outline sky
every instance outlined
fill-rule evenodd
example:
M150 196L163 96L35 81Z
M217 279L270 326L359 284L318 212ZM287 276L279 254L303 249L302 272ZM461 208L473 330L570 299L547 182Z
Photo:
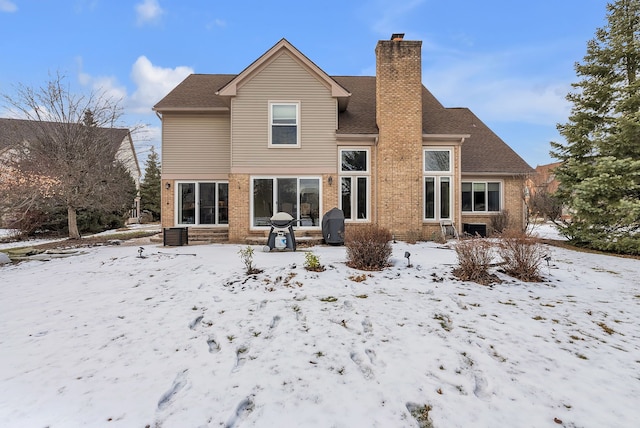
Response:
M276 3L266 1L156 0L117 1L103 0L0 0L0 94L13 95L17 84L38 88L57 72L65 76L73 92L105 91L124 106L123 127L144 126L134 137L139 160L143 164L152 145L159 149L161 122L151 108L190 73L239 73L283 37L330 75L375 75L375 43L389 38L392 33L405 33L405 40L422 40L423 83L445 107L468 107L532 166L553 162L549 141L564 142L555 125L566 122L571 106L565 99L576 79L574 65L585 57L587 43L606 22L606 0L539 0L531 3L508 0L461 0L451 3L438 0L329 0L314 2L283 0ZM10 117L10 113L0 105L0 117Z
M541 262L542 283L526 283L491 269L503 282L488 286L456 280L451 273L456 263L455 240L444 245L433 242L392 243L391 266L377 273L348 268L344 246L319 246L308 248L326 269L320 273L304 270L305 252L263 252L256 246L252 263L262 272L248 277L238 253L243 247L232 244L191 245L172 248L135 239L118 245L97 246L55 254L31 255L28 261L0 266L0 426L8 428L36 427L297 428L333 427L337 428L600 427L637 428L640 417L640 360L640 260L574 251L566 248L543 246L550 262ZM427 415L432 424L419 424L416 409L431 408ZM409 251L411 267L404 256Z

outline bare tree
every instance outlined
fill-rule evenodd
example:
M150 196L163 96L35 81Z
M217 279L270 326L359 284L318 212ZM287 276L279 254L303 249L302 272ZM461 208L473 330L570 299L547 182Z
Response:
M19 172L23 177L45 177L54 187L48 196L60 206L67 207L69 238L76 239L80 237L77 221L77 211L81 209L93 209L116 210L125 199L133 201L123 165L115 158L120 144L129 131L115 126L122 113L119 102L107 97L104 93L92 92L88 95L72 93L63 76L58 73L50 78L44 87L36 88L17 85L15 95L1 95L11 112L25 119L23 137L11 147L12 154L10 163L5 167Z

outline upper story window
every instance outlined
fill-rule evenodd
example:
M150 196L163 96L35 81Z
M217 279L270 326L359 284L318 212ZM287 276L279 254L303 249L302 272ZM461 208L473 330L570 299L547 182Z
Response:
M424 172L431 173L449 173L452 171L451 166L451 150L444 149L438 150L428 149L424 151Z
M341 173L358 172L369 172L368 155L368 150L358 150L340 149L341 163Z
M269 111L270 115L270 136L269 146L274 147L300 147L299 128L299 103L295 102L271 102Z

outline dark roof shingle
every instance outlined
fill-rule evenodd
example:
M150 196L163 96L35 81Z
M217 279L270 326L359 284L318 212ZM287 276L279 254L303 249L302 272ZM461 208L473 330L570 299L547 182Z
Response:
M500 173L513 174L532 173L532 169L521 157L467 108L445 108L423 85L423 134L469 134L462 146L462 173ZM372 76L330 76L339 84L351 93L347 110L339 113L337 134L378 134L376 120L376 78ZM236 76L229 74L192 74L153 107L159 111L222 108L229 108L222 97L215 95L216 91L232 80Z
M8 148L13 145L32 139L36 136L36 129L31 121L22 119L0 118L0 152ZM129 132L127 128L101 128L108 132L109 138L113 144L114 154L120 146L120 145ZM46 122L42 121L38 125L46 128L60 125L60 123L54 122Z

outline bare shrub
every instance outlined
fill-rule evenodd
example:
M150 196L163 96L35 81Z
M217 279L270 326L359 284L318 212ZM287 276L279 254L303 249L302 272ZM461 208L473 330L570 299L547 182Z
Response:
M540 282L542 279L540 272L541 265L547 254L546 251L538 239L523 232L510 231L502 235L498 247L498 252L503 260L503 269L507 274L523 281L532 282Z
M503 210L497 214L491 217L490 223L493 233L497 233L500 234L504 232L509 229L511 222L511 218L508 210Z
M459 279L465 281L472 281L483 285L487 285L496 282L500 280L494 275L489 273L489 268L493 259L493 251L491 243L483 238L475 237L462 239L457 242L455 248L458 259L458 267L453 270L453 274Z
M406 238L406 242L409 244L416 244L420 239L421 234L419 230L409 230L407 233Z
M345 244L347 252L347 265L352 268L364 270L381 270L389 265L388 261L392 251L390 242L392 238L390 231L375 225L364 225L347 229L345 237Z
M16 238L26 238L35 234L48 220L48 216L46 212L35 209L30 209L26 211L18 218L8 222L8 228L16 230Z
M545 189L538 189L534 195L530 198L529 205L531 214L538 217L552 221L556 221L562 218L563 207L559 198Z

